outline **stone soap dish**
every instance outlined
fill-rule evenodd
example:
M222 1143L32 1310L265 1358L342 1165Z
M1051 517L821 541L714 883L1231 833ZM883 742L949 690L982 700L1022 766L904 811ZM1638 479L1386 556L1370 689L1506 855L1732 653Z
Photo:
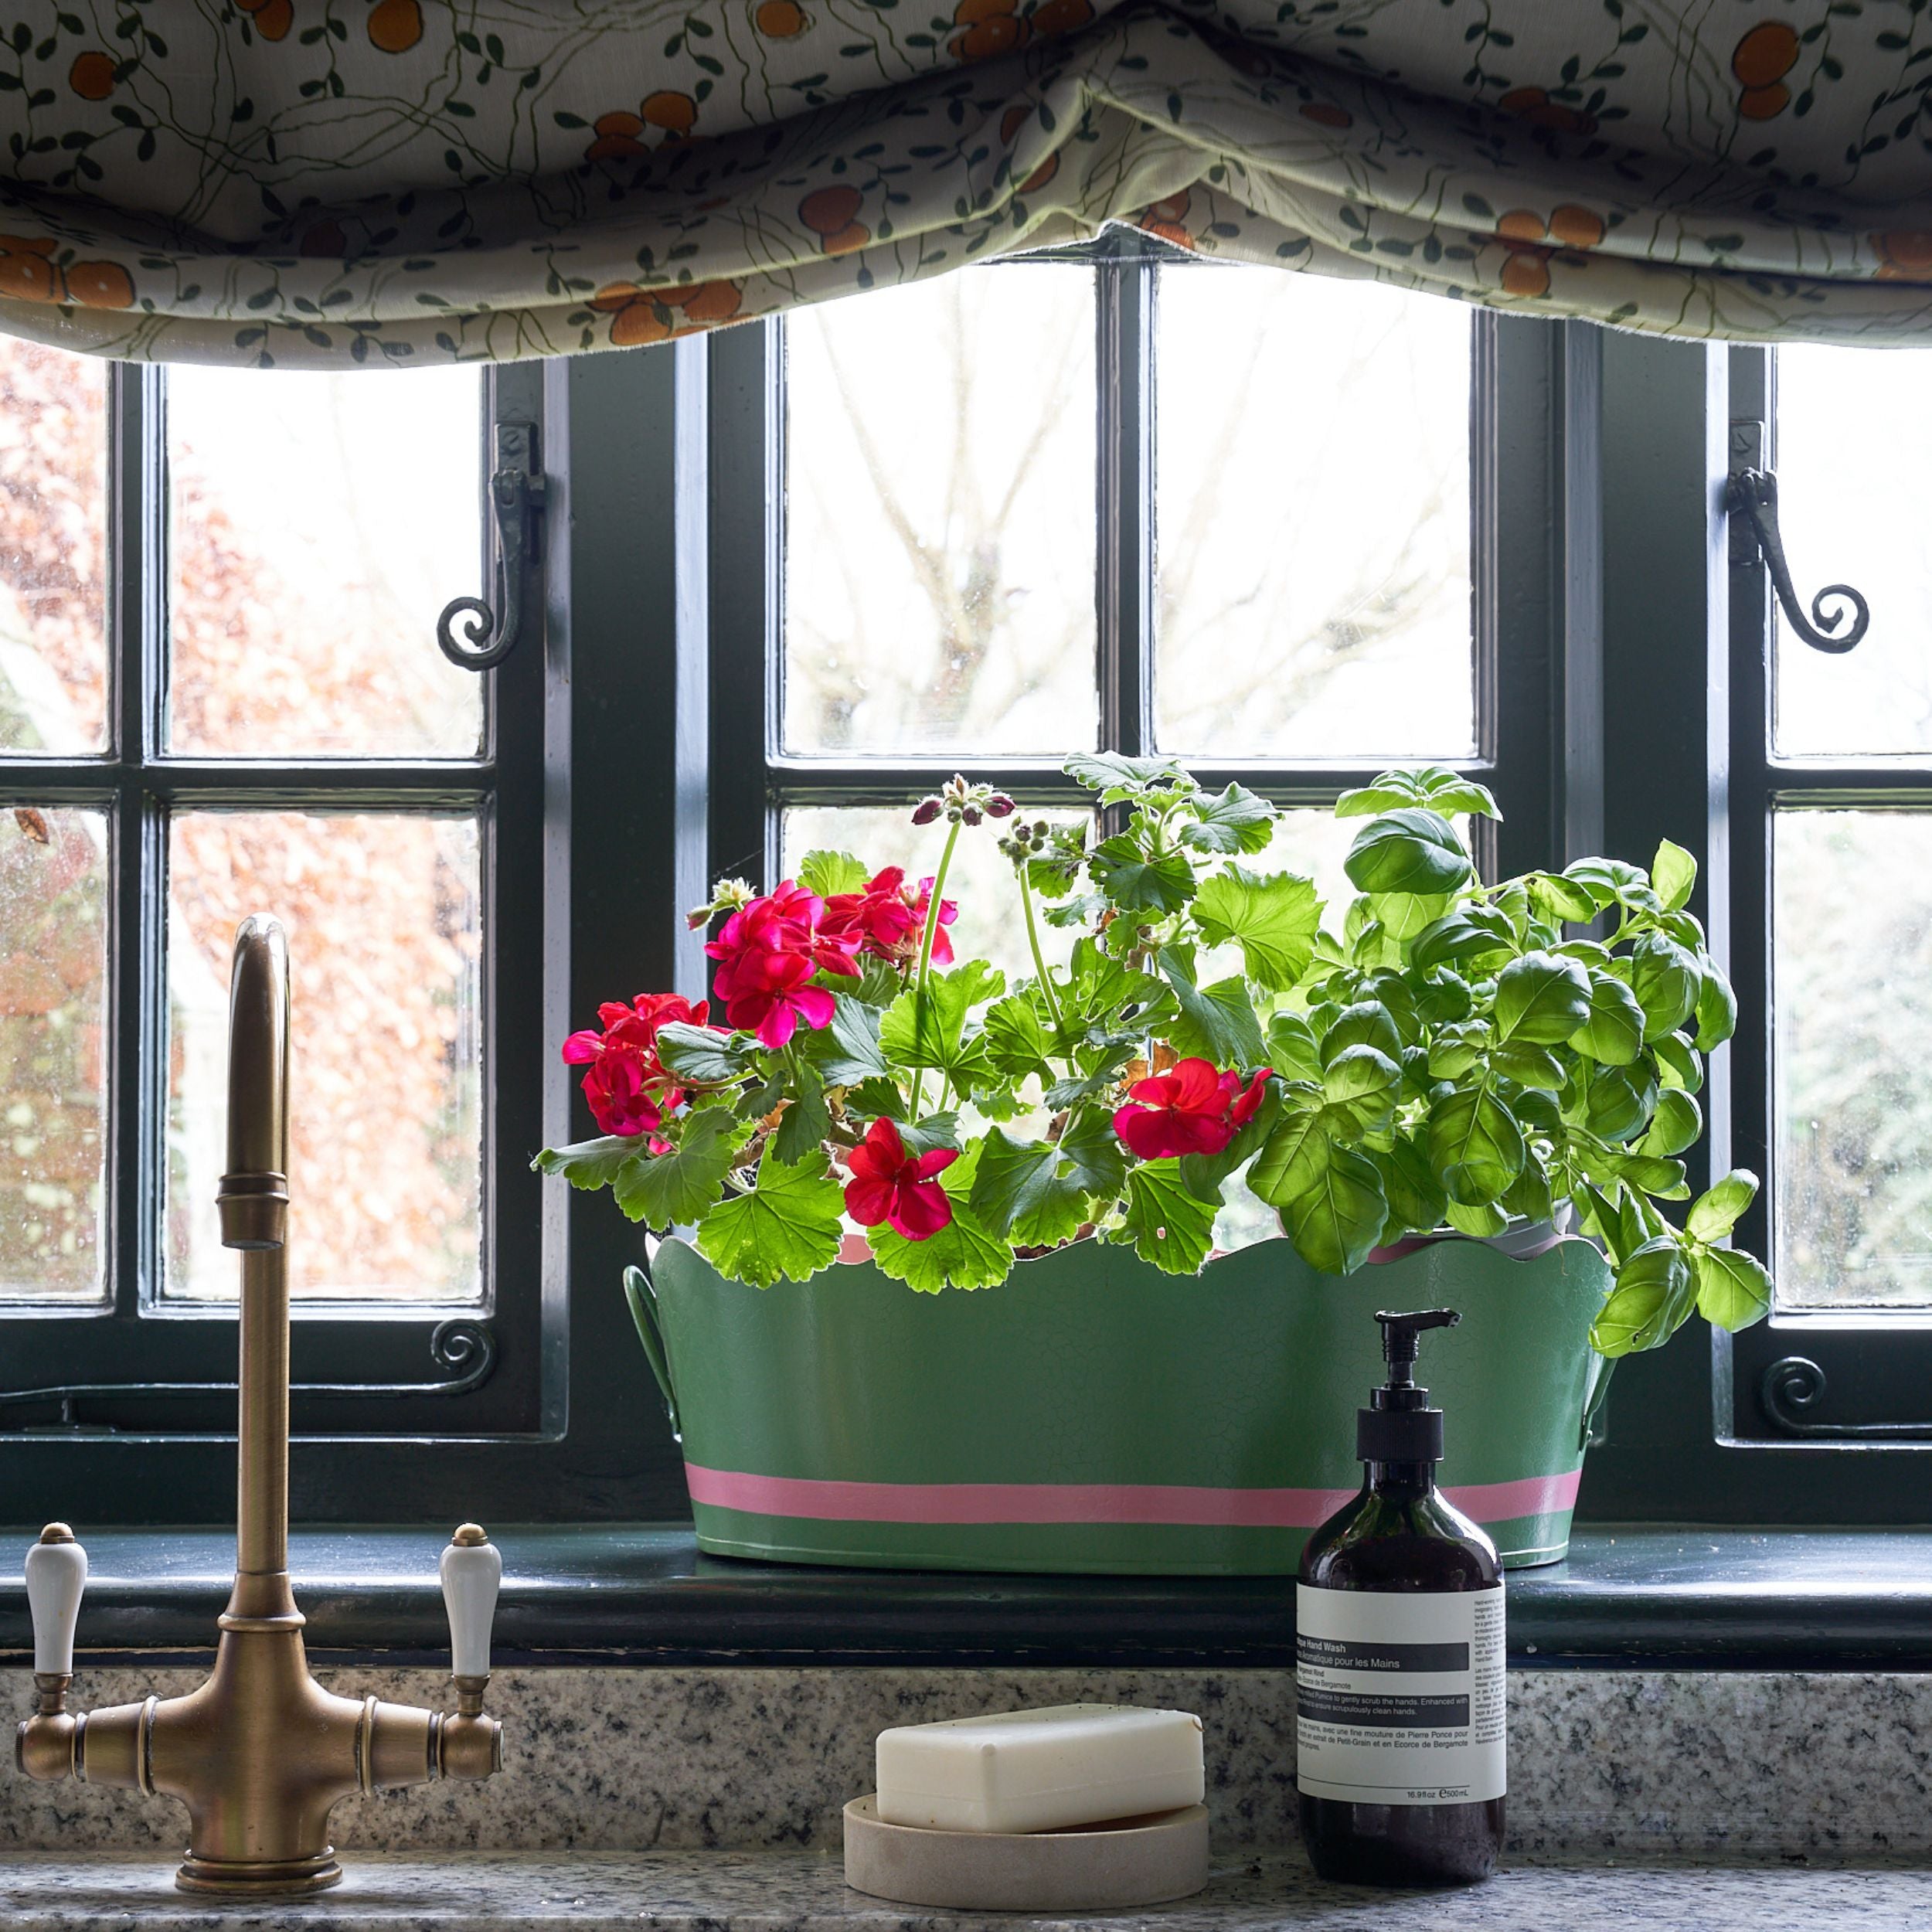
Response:
M898 1826L879 1819L874 1796L849 1801L844 1810L845 1878L852 1889L897 1903L961 1910L1040 1911L1116 1909L1175 1900L1201 1891L1209 1880L1209 1813L1199 1804L1153 1816L1035 1833L978 1833Z

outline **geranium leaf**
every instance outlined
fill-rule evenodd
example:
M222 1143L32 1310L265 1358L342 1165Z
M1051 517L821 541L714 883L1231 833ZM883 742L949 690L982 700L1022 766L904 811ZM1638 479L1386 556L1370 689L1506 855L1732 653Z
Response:
M1036 995L1029 991L1011 995L990 1006L985 1017L982 1035L991 1063L1002 1073L1016 1078L1046 1070L1049 1056L1056 1049L1049 1037Z
M1236 865L1206 880L1196 896L1194 911L1203 937L1212 945L1233 941L1240 946L1247 975L1270 990L1285 991L1297 983L1311 959L1322 906L1312 880L1291 874L1259 875Z
M1088 1196L1073 1175L1061 1175L1062 1155L1053 1143L1014 1141L996 1125L989 1131L979 1155L969 1203L974 1216L990 1231L1005 1234L1019 1246L1051 1246L1072 1238L1087 1218Z
M1111 1117L1104 1110L1088 1107L1073 1113L1058 1144L1060 1157L1069 1164L1069 1178L1077 1181L1088 1194L1105 1202L1118 1197L1125 1178L1126 1156L1114 1130Z
M1202 1201L1189 1192L1182 1178L1179 1159L1165 1158L1136 1165L1128 1175L1124 1225L1121 1238L1131 1240L1137 1254L1168 1274L1196 1274L1208 1257L1219 1202Z
M1088 865L1093 879L1113 905L1125 911L1146 911L1164 915L1179 910L1196 892L1194 872L1186 857L1175 852L1151 856L1131 834L1122 834L1103 842L1093 852Z
M984 1144L971 1148L938 1177L953 1206L953 1219L935 1235L923 1241L910 1241L885 1223L868 1230L868 1242L882 1271L920 1292L937 1293L948 1287L966 1290L996 1285L1007 1278L1014 1260L1011 1243L985 1226L971 1209L970 1200Z
M589 1192L611 1185L624 1165L648 1151L643 1137L606 1135L558 1148L543 1149L532 1162L532 1168L546 1175L563 1176L575 1188Z
M799 864L798 881L811 892L825 899L837 894L862 892L871 878L865 866L852 855L844 852L821 849L808 852Z
M1198 796L1189 803L1196 820L1182 828L1180 842L1195 849L1214 853L1257 853L1268 846L1278 813L1276 808L1246 788L1231 781L1222 793L1212 796Z
M668 1070L689 1080L709 1083L727 1081L758 1067L760 1048L754 1037L675 1021L658 1027L655 1043L659 1059Z
M791 1090L773 1139L773 1151L776 1158L788 1165L798 1163L824 1139L832 1124L825 1097L825 1079L814 1066L802 1060L792 1062Z
M700 1109L682 1121L675 1146L663 1155L650 1155L641 1138L631 1143L641 1155L618 1172L614 1187L614 1200L629 1219L659 1230L695 1222L717 1202L725 1177L752 1134L753 1127L725 1107L713 1105Z
M1137 757L1110 752L1077 753L1067 760L1062 769L1083 785L1103 792L1103 804L1125 802L1148 791L1192 791L1196 783L1182 766L1169 757Z
M936 1069L944 1072L962 1088L986 1079L992 1065L979 1036L967 1030L971 1008L998 997L1005 990L1005 976L981 960L971 960L950 971L932 973L922 1002L917 987L908 987L886 1012L880 1026L879 1044L889 1063L899 1067Z
M769 1142L761 1158L753 1191L719 1203L706 1215L698 1229L698 1249L721 1273L750 1285L765 1288L783 1279L802 1283L836 1260L842 1232L842 1190L818 1157L790 1167L776 1159Z
M1184 948L1164 949L1160 963L1179 1002L1180 1015L1168 1024L1168 1039L1178 1055L1209 1059L1216 1066L1251 1070L1264 1063L1266 1049L1245 981L1233 977L1205 988L1196 988L1192 977L1194 961Z
M849 1087L869 1080L889 1077L889 1071L880 1046L881 1015L879 1009L852 995L835 995L834 1014L830 1026L796 1037L803 1039L804 1053L828 1086Z

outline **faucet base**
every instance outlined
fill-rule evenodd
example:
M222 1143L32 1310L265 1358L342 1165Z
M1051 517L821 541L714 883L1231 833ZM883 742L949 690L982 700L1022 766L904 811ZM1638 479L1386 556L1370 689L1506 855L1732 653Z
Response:
M188 1856L176 1873L176 1888L192 1893L257 1897L306 1894L325 1889L339 1883L344 1873L330 1846L310 1858L277 1861L227 1860Z

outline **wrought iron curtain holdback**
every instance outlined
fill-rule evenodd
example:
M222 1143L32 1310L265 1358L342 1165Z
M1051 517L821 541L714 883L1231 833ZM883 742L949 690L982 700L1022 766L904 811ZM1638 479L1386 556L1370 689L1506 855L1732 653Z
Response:
M290 1319L287 1253L289 995L286 938L275 920L255 916L239 929L231 976L227 1167L217 1192L223 1245L242 1250L236 1570L210 1678L192 1694L70 1714L66 1708L87 1558L66 1525L50 1523L26 1556L26 1589L34 1628L37 1712L19 1726L15 1763L36 1782L77 1780L180 1799L189 1813L189 1849L175 1880L183 1890L246 1896L318 1891L342 1876L328 1836L330 1812L342 1797L449 1778L482 1780L501 1767L501 1726L482 1710L502 1558L478 1526L464 1524L443 1554L440 1573L451 1628L456 1710L445 1713L329 1693L310 1675L287 1566Z
M494 604L479 597L459 597L446 605L437 623L437 643L445 658L461 668L478 672L492 669L507 658L519 639L526 584L536 551L536 520L547 496L547 481L540 468L536 427L528 420L505 420L495 424L495 463L489 484L494 529ZM454 628L460 620L464 635L459 639Z
M1826 585L1812 597L1808 621L1802 609L1784 553L1778 522L1776 473L1762 467L1765 425L1760 420L1736 418L1730 424L1730 464L1723 507L1730 517L1730 561L1734 567L1750 567L1761 559L1769 570L1776 595L1791 628L1805 644L1824 653L1842 654L1852 650L1866 635L1869 623L1869 605L1856 588L1842 583ZM1851 623L1841 635L1839 630L1849 605ZM1827 611L1827 602L1838 600L1840 607Z

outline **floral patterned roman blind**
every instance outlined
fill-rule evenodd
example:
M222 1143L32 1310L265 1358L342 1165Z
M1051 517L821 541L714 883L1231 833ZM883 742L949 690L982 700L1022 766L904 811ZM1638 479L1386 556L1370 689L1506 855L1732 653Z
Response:
M1129 223L1202 255L1386 281L1493 306L1685 335L1893 343L1922 338L1932 313L1932 9L1924 0L19 0L0 29L0 328L124 359L342 366L523 357L628 346Z

